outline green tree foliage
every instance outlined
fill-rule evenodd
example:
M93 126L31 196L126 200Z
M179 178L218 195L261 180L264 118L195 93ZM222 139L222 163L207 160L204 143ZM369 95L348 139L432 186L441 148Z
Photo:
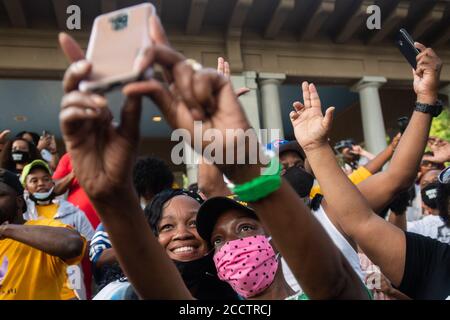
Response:
M450 141L450 112L448 108L444 108L444 109L441 114L437 117L433 119L430 131L430 136L435 136L445 140Z

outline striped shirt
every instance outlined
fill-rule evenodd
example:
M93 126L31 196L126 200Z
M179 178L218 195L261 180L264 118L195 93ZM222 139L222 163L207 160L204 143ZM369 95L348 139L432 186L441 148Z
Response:
M100 257L103 251L112 247L109 237L108 233L105 230L102 223L100 223L96 230L96 231L91 241L89 253L89 258L91 262L95 265L98 260Z

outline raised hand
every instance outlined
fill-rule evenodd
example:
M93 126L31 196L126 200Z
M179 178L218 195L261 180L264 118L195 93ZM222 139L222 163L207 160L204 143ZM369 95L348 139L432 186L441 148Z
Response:
M219 57L218 60L217 70L219 74L223 75L225 78L230 79L230 67L228 62L224 60L224 58L223 57ZM247 93L250 92L250 89L245 87L243 87L236 90L236 96L239 97L242 95Z
M398 133L392 140L390 144L391 148L392 146L393 151L395 151L398 145L398 144L400 141L402 134L400 133Z
M71 154L74 171L81 185L91 198L100 199L121 191L121 187L126 187L130 184L132 166L136 157L139 134L139 127L141 108L141 102L138 97L128 98L122 110L121 124L117 127L113 126L111 113L107 105L107 100L100 95L75 91L71 91L64 96L61 104L60 121L61 129L67 150ZM72 65L67 74L66 81L71 81L75 84L74 75L70 70L75 67Z
M141 111L141 98L138 94L127 98L121 113L121 123L115 127L112 122L112 114L107 105L107 100L100 95L89 93L82 93L77 91L79 82L90 74L91 64L84 59L84 53L75 40L63 32L58 38L62 49L69 61L73 62L64 75L63 86L65 93L61 104L60 125L67 150L71 153L73 167L78 180L83 188L92 199L108 197L131 185L131 171L136 156L139 137L139 127ZM168 43L157 16L152 16L150 20L152 41L156 44Z
M223 148L224 159L230 148L236 149L237 145L244 142L244 131L250 129L250 125L233 90L230 81L213 69L203 69L199 64L187 59L182 55L171 48L163 45L155 45L147 50L145 54L146 58L142 61L143 67L156 63L161 65L171 80L169 88L155 79L143 82L133 83L126 86L122 91L128 96L147 94L156 102L171 127L175 129L179 128L188 130L192 137L194 137L194 121L202 121L202 137L207 129L216 129L215 132L220 139L213 142L203 141L202 146L204 148L215 142L217 148ZM224 143L227 132L237 132L240 128L243 132L232 139L231 143ZM222 166L221 170L226 171L226 167ZM191 139L192 145L195 139ZM246 179L242 176L238 177Z
M415 45L421 52L416 56L417 66L416 70L413 70L414 82L414 90L417 96L417 101L423 103L432 104L436 103L439 86L439 79L442 66L442 61L431 48L426 48L423 44L416 42Z
M316 88L314 84L308 84L308 82L303 82L302 85L304 104L298 101L294 102L293 106L295 110L290 113L291 122L293 126L296 139L305 151L316 147L317 146L327 143L327 137L332 124L334 107L331 107L326 110L325 117L322 113L320 99Z
M439 138L435 137L429 137L428 141L428 145L432 151L434 155L426 155L424 156L424 160L425 160L437 163L443 163L449 161L450 161L450 144L449 142Z
M362 155L363 151L364 152L362 147L358 145L353 145L352 148L351 153L357 155Z
M45 149L49 149L51 142L51 137L48 135L44 136L41 136L38 143L37 148L37 149L41 151Z

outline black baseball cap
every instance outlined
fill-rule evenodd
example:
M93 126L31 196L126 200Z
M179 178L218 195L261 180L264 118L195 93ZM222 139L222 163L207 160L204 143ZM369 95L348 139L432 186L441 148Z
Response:
M297 153L303 161L307 158L304 151L297 141L295 140L290 141L281 139L277 139L279 140L275 140L265 146L269 150L278 151L279 156L280 155L284 152L291 151Z
M353 144L354 146L355 144L354 140L350 139L346 139L344 140L339 141L335 144L334 149L337 151L339 151L345 148L352 148Z
M19 180L19 177L14 173L8 170L1 168L0 169L0 182L5 184L15 190L18 195L23 195L24 190L22 185Z
M254 219L259 219L256 215L254 210L244 201L240 201L236 195L232 195L227 197L214 197L209 199L202 204L197 214L196 222L198 234L205 240L209 243L211 239L212 232L217 221L221 214L231 209L234 209L246 212Z

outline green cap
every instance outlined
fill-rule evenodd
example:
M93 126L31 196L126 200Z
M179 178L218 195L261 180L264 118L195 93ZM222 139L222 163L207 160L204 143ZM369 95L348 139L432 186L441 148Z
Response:
M20 177L20 182L21 182L24 187L25 185L26 179L31 170L37 167L39 167L45 170L51 175L51 170L47 163L43 160L37 159L39 160L35 160L28 164L23 168L22 173Z

